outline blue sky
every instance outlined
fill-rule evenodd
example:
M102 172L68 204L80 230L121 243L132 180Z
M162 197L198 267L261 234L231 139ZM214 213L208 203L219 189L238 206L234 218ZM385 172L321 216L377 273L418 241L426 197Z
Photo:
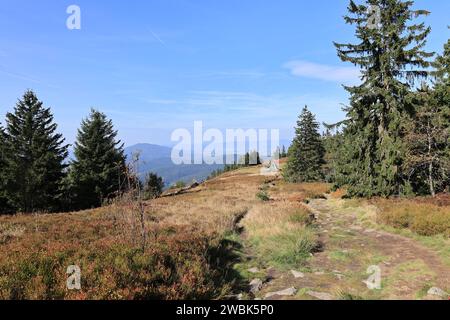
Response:
M87 115L91 107L97 108L113 119L123 141L128 145L145 142L169 145L171 132L178 128L191 128L196 120L203 120L205 128L257 128L280 129L282 140L291 138L296 118L304 104L308 104L320 122L335 122L343 118L340 104L347 102L347 95L340 84L354 83L356 72L351 66L343 63L338 59L332 41L345 42L353 40L353 27L344 24L342 17L346 13L347 0L323 0L317 1L295 0L266 1L250 0L155 0L149 1L63 0L0 0L0 122L27 88L35 90L41 100L53 110L60 129L69 143L73 142L81 119ZM415 7L429 9L433 14L425 20L433 29L428 44L428 50L440 52L450 33L447 28L449 24L450 0L418 0ZM67 30L66 25L66 8L74 3L81 8L81 30Z

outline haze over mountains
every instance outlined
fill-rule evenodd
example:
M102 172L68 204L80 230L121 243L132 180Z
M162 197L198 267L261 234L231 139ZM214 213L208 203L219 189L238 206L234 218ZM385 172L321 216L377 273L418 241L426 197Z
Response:
M156 173L164 179L165 187L169 187L178 181L182 181L186 183L190 183L194 180L199 181L205 180L213 171L224 168L224 165L213 165L203 164L199 165L189 164L178 165L174 164L171 158L172 148L170 147L146 143L141 143L125 148L125 153L127 157L128 161L132 161L132 157L134 153L139 153L139 163L138 167L140 179L144 179L147 172L152 172ZM290 143L288 140L281 140L280 143L288 147ZM247 152L253 151L247 141L245 148ZM261 155L262 159L267 159L268 157ZM240 156L235 155L236 162Z
M145 175L149 172L154 172L163 178L166 189L180 180L188 184L194 180L199 181L204 181L214 170L223 169L224 165L210 165L206 164L198 165L191 164L181 165L174 164L171 158L172 148L167 146L158 145L149 143L140 143L124 148L128 163L132 161L133 155L139 153L139 161L138 165L139 175L140 179L145 179ZM286 140L282 140L281 144L288 147L290 143ZM69 156L69 161L74 158L73 151L70 149ZM252 151L247 142L246 147L246 151ZM238 156L235 156L237 161ZM268 157L261 157L264 159Z
M141 143L125 148L125 153L129 162L133 158L133 154L139 153L139 160L138 167L140 179L144 179L147 172L152 172L156 173L164 179L165 187L169 187L178 181L182 181L186 183L190 183L194 180L200 181L205 180L214 170L222 169L225 165L209 165L205 164L199 165L193 165L189 164L185 165L175 165L171 158L172 148L158 145Z

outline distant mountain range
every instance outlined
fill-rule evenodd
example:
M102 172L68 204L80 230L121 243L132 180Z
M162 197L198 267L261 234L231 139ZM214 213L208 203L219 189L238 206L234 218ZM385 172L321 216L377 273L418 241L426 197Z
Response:
M139 170L139 177L143 180L148 172L154 172L163 178L166 187L169 187L179 181L190 183L194 180L199 181L205 180L213 171L224 168L224 165L210 165L206 164L198 165L176 165L173 163L171 158L172 148L165 146L152 144L142 143L127 147L124 149L128 162L132 162L133 154L139 153L139 162L138 166ZM74 158L73 150L69 150L69 154L68 161ZM287 147L290 144L286 141L283 141ZM245 149L249 149L248 144ZM239 157L235 156L236 160Z
M168 147L151 144L137 144L132 146L125 148L125 153L128 161L131 161L134 153L139 153L139 177L143 180L148 172L154 172L163 178L166 187L169 187L179 181L189 183L194 180L199 181L205 180L212 172L219 169L223 169L224 165L209 165L205 164L199 165L174 165L171 158L172 149Z

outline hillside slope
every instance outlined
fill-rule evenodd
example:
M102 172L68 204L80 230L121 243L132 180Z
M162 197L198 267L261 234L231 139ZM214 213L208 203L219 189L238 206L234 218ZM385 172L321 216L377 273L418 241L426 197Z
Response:
M373 212L361 204L330 198L324 200L322 194L328 191L329 186L325 184L288 184L276 177L259 176L259 167L253 167L227 173L181 195L158 199L145 203L143 217L136 202L124 200L99 209L67 214L0 217L0 299L210 299L237 297L247 298L296 299L340 299L344 298L397 299L434 298L426 293L433 286L448 291L450 268L446 252L432 249L430 243L438 241L440 247L449 248L448 238L427 238L428 243L377 229L378 225L371 225ZM380 265L382 272L382 288L370 291L363 282L370 276L365 273L370 265ZM67 268L72 265L80 266L81 274L81 290L67 290ZM277 294L273 292L291 289Z

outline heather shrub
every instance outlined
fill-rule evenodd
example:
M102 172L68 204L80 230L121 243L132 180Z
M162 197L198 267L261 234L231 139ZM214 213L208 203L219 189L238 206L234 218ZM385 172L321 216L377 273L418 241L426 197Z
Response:
M384 223L393 227L401 229L406 228L420 235L430 236L442 234L448 237L450 236L450 209L446 206L440 206L422 201L406 200L380 200L378 204L381 209L381 211L378 218L380 222Z
M218 298L227 293L227 284L222 273L224 270L211 263L208 254L213 246L218 246L220 237L213 235L196 235L190 230L177 228L176 236L166 235L158 237L158 241L148 246L144 252L138 247L134 247L125 242L104 243L77 249L69 245L44 251L38 249L33 252L17 254L12 252L7 259L0 262L0 299L45 299L49 300L58 299L170 299L211 299ZM69 265L78 265L81 270L81 291L71 291L66 288L67 275L66 270Z

